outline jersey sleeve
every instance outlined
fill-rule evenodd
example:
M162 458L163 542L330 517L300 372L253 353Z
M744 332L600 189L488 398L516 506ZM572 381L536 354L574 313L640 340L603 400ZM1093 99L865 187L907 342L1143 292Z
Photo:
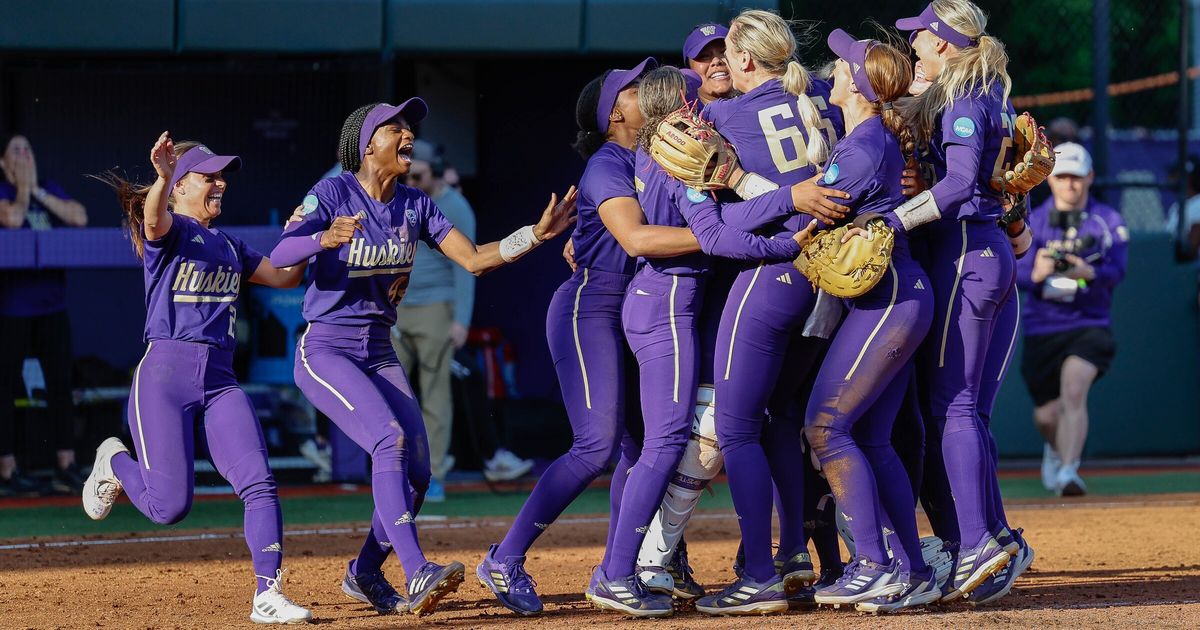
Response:
M420 238L429 246L436 249L440 243L455 227L446 217L442 211L429 197L422 195L419 204L422 218Z
M191 224L184 220L174 219L165 234L160 239L145 239L143 243L143 264L145 268L154 272L165 266L172 258L178 246L181 235L188 231Z
M579 189L589 191L589 196L597 209L608 199L622 197L637 197L633 174L628 165L607 156L600 156L593 162L589 162L579 185Z
M792 239L774 239L756 235L724 224L721 220L721 211L717 203L710 195L688 188L673 178L670 182L672 196L704 253L727 258L747 260L786 260L799 256L800 246ZM769 197L765 195L744 203L748 204Z
M338 198L335 194L337 179L326 179L317 183L304 198L301 211L302 219L297 222L288 223L279 242L270 254L270 259L273 266L280 268L291 266L306 260L321 251L320 236L332 223L332 213Z

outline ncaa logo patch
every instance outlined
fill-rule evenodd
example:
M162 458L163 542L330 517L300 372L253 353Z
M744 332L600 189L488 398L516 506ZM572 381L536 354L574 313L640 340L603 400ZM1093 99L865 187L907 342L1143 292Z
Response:
M828 185L834 183L837 179L840 173L840 167L835 163L830 165L823 178L823 182Z
M699 203L705 201L706 195L701 191L693 188L687 187L687 198L694 203Z
M306 216L317 210L319 204L319 200L315 195L309 194L303 199L301 210L301 214Z
M966 117L960 117L953 122L953 130L956 135L962 138L968 138L975 134L976 128L974 121Z

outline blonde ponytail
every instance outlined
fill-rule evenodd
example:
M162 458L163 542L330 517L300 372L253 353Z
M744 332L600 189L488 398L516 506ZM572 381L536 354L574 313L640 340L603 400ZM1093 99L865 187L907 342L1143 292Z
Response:
M829 148L820 127L822 122L819 111L807 93L812 83L810 73L795 59L788 61L785 73L781 81L785 91L797 97L797 108L808 137L806 143L806 153L809 163L816 165L820 165L824 163L829 153Z
M986 34L987 15L969 0L933 0L932 6L938 17L959 33L978 42L973 46L962 48L946 43L957 52L948 58L936 81L921 95L905 101L902 106L902 113L916 128L919 139L926 142L930 140L935 119L948 106L955 101L972 96L983 96L993 91L997 83L1002 89L1002 100L1007 102L1011 92L1012 82L1007 70L1009 58L1004 45L998 38Z
M731 22L729 39L735 48L750 53L756 64L771 75L780 77L782 85L787 92L797 97L797 109L808 137L806 143L806 156L810 164L821 165L827 159L830 149L821 130L822 123L818 109L807 94L812 82L810 74L796 58L798 45L790 22L770 11L748 9L743 11Z

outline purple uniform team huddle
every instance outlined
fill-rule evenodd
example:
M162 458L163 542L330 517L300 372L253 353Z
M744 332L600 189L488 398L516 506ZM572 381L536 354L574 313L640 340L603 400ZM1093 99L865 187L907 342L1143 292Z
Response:
M467 576L463 563L436 564L422 552L417 522L431 478L429 445L418 401L389 339L420 241L478 276L569 230L570 277L555 291L546 316L546 337L575 440L542 475L505 536L488 549L474 576L519 616L544 612L524 558L537 539L614 460L606 550L580 584L594 607L636 617L671 616L682 601L709 615L770 614L827 603L880 614L961 599L978 606L1003 598L1033 561L1033 550L1006 517L997 482L996 445L988 427L997 393L1012 359L1018 325L1018 278L1032 239L1075 239L1081 258L1124 243L1108 208L1095 204L1076 225L1056 226L1035 211L1029 224L1002 220L1015 200L993 186L1012 167L1014 118L1003 43L986 32L986 16L968 0L934 0L920 15L896 22L910 46L833 31L826 44L835 61L826 77L801 66L792 26L773 12L746 9L727 25L701 24L684 40L682 71L649 58L631 69L607 70L584 87L576 104L576 149L587 162L577 187L538 210L537 220L498 242L475 245L421 190L404 185L417 125L431 110L421 99L363 106L346 119L337 150L344 174L317 182L297 209L268 256L212 226L238 158L162 134L150 154L159 180L144 187L113 178L146 276L146 350L129 397L130 448L114 437L103 443L84 491L85 510L104 519L121 491L155 523L176 523L187 514L193 497L193 422L202 421L213 462L245 503L245 535L258 581L250 618L259 623L303 623L313 614L282 594L282 513L255 411L232 373L235 303L246 281L279 288L307 284L302 313L308 324L295 349L294 381L309 401L370 456L374 515L362 548L341 577L342 591L382 613L430 614ZM723 137L738 158L737 186L701 191L673 178L652 155L655 128L681 107L691 107ZM878 283L857 298L839 298L816 288L793 263L820 230L847 227L845 239L873 239L879 225L894 237L889 264ZM705 486L725 469L742 539L727 586L707 593L689 569L685 528ZM1025 323L1031 335L1059 333L1064 316L1106 327L1111 290L1098 285L1069 316L1044 306ZM626 382L637 378L641 420L626 417ZM393 551L404 572L405 595L383 573ZM935 535L919 538L915 508L922 505Z

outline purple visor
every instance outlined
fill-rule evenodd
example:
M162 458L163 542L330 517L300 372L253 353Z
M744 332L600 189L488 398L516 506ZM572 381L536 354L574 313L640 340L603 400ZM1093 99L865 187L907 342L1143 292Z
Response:
M365 154L366 148L375 130L380 126L402 115L409 125L413 125L422 120L427 116L429 110L427 104L417 96L403 102L399 105L392 105L385 103L381 103L370 110L365 119L360 132L359 149L360 160Z
M173 189L177 182L189 173L194 172L204 174L211 174L224 171L229 172L238 170L241 165L241 158L237 156L231 156L217 155L205 145L198 145L188 150L178 158L168 191Z
M607 132L609 125L609 118L620 92L633 83L646 71L657 67L659 63L652 57L648 57L632 69L626 70L615 69L608 73L602 83L596 116L598 131L603 134Z
M724 39L728 32L728 28L722 25L716 24L703 24L694 29L685 40L682 51L685 65L692 59L696 58L706 45L714 41Z
M896 28L903 31L914 31L909 40L911 45L917 31L929 29L933 34L950 43L962 49L976 45L977 41L955 30L941 19L934 11L931 3L922 12L919 16L899 19L895 23Z
M845 31L841 29L836 29L827 37L827 43L829 47L837 56L848 64L853 82L862 96L870 102L875 102L879 100L869 81L865 67L866 57L870 47L876 43L872 40L857 40Z

